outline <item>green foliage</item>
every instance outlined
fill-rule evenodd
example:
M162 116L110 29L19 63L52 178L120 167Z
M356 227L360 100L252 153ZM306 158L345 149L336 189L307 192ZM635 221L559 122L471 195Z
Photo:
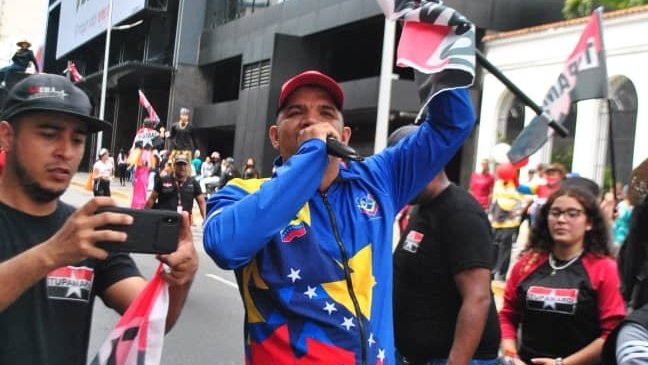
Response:
M606 11L616 10L628 8L636 6L648 4L648 0L565 0L563 11L563 15L568 19L585 16L589 15L593 10L602 5Z
M572 171L573 148L568 149L560 150L553 149L551 156L551 163L560 163L565 166L567 172Z

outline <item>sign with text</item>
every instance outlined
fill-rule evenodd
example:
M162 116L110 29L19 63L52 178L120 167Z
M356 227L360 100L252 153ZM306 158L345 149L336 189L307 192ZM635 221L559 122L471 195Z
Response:
M105 31L107 27L107 23L109 12L109 4L110 0L62 0L61 6L56 54L56 58L58 59ZM144 9L145 5L145 0L113 0L113 4L112 21L113 25L117 24L132 15Z

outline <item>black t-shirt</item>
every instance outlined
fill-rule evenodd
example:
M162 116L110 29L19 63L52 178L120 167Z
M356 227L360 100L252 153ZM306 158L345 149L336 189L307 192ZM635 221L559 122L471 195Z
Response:
M77 264L59 268L53 271L26 291L4 311L0 312L0 364L43 365L86 365L86 359L94 297L102 294L104 290L114 283L128 277L141 275L128 254L112 254L105 260L87 259ZM54 214L42 217L28 215L0 203L0 261L5 261L48 239L59 229L74 210L72 206L60 202Z
M583 348L601 335L601 328L597 296L601 294L596 292L592 287L591 281L580 259L564 269L554 272L547 262L530 274L517 286L516 293L521 300L520 307L525 308L521 328L522 333L519 348L520 358L526 362L531 363L530 359L537 357L565 357ZM566 263L558 261L557 266L561 266Z
M203 193L199 183L192 177L187 177L185 181L181 184L177 182L174 175L170 174L162 177L156 176L154 187L154 190L158 195L157 203L158 202L157 208L163 210L170 210L177 211L178 201L178 196L180 196L181 204L184 211L191 212L193 208L194 199ZM178 194L178 188L180 188L180 192Z
M195 149L194 145L192 133L193 127L189 122L184 128L180 126L179 122L175 122L171 127L170 136L172 145L172 149L184 151L186 150L191 151L192 155Z
M28 67L30 62L33 62L38 71L38 66L34 54L31 50L27 49L23 49L21 48L13 55L12 60L15 64L20 66L26 68Z
M492 268L492 242L490 225L483 209L469 193L457 186L451 185L429 204L413 207L409 223L394 254L394 322L396 346L399 352L410 360L421 361L447 358L453 343L456 322L462 299L454 280L454 275L464 270L475 268ZM493 299L491 300L488 317L481 341L473 357L477 359L496 359L500 338L499 324Z

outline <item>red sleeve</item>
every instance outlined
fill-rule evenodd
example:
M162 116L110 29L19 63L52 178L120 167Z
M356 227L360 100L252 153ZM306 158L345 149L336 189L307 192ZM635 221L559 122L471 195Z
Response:
M605 339L615 327L626 315L625 305L620 292L620 280L618 275L617 264L612 258L604 256L602 257L589 254L584 257L583 262L585 268L589 276L592 288L597 294L597 298L599 311L599 320L601 328L601 338Z
M521 314L520 299L517 292L518 286L522 281L526 277L537 269L546 259L546 255L539 256L537 253L527 253L518 260L512 269L510 276L507 280L504 295L502 308L499 313L499 317L502 339L517 339L517 332Z

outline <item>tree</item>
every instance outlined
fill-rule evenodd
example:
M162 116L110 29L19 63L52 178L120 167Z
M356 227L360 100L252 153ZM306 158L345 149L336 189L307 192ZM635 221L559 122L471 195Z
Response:
M628 8L640 5L648 4L648 0L565 0L563 11L563 15L568 19L585 16L589 15L594 9L600 6L604 7L606 11L616 10Z

